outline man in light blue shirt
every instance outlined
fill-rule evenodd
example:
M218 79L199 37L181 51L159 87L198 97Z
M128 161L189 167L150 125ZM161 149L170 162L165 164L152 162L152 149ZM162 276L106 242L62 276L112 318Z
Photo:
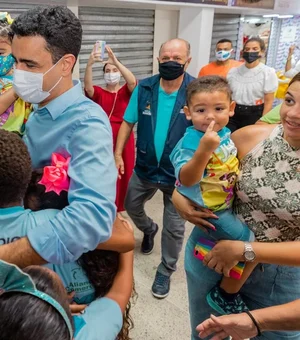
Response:
M172 39L161 46L158 59L159 65L159 75L141 80L132 95L124 116L124 120L119 131L115 152L115 160L121 175L125 172L122 157L123 149L134 125L138 122L137 133L137 155L135 168L129 184L125 202L125 207L129 215L135 224L144 234L141 250L143 254L148 255L153 251L154 243L154 238L158 230L158 226L146 213L144 209L145 203L152 198L157 190L163 191L164 209L162 236L162 261L158 267L152 288L152 294L158 298L164 298L168 295L170 287L170 278L175 270L181 249L184 235L184 222L178 214L171 200L175 182L174 169L170 161L169 157L173 149L185 132L186 127L191 124L185 117L183 108L186 103L186 87L194 78L185 72L191 59L190 54L190 46L187 41L180 39Z
M57 6L44 8L37 7L22 14L15 20L11 27L13 35L12 52L16 60L16 67L14 75L14 89L21 98L38 106L28 121L24 138L31 155L34 169L50 163L51 154L54 152L71 157L68 172L70 179L70 187L68 193L69 206L57 214L54 219L28 234L28 238L23 238L13 243L0 248L0 257L21 267L48 262L59 264L76 260L83 253L96 248L97 244L106 241L110 236L113 223L116 214L115 201L116 180L117 176L113 157L112 136L109 121L101 107L82 95L80 82L72 82L72 71L75 64L81 47L82 29L79 19L66 7Z

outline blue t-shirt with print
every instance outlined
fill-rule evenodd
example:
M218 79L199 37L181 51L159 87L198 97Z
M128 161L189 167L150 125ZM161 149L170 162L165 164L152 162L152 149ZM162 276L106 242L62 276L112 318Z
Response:
M154 137L154 143L157 161L159 162L163 153L164 148L172 115L178 92L178 90L170 94L167 93L159 86L158 101L157 114L155 130ZM134 124L138 122L138 85L133 92L130 100L124 115L124 120L129 123ZM147 114L151 115L151 108Z
M54 217L60 210L50 209L34 212L17 205L16 207L6 208L0 208L0 245L10 243L19 239L27 235L29 230L37 228L43 225ZM77 262L73 262L60 265L47 264L45 266L56 272L62 280L68 292L75 291L74 301L79 304L87 304L93 301L95 297L95 291L93 287L90 283L85 273L78 264Z

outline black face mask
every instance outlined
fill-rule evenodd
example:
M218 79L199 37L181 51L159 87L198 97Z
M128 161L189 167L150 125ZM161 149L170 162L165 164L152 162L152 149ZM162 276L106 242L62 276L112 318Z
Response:
M244 60L248 63L252 63L259 59L261 56L260 57L259 52L243 52L243 56L242 56Z
M159 63L159 72L162 78L162 79L170 81L179 78L184 72L184 70L185 64L181 64L177 62L173 61L167 61L169 62Z

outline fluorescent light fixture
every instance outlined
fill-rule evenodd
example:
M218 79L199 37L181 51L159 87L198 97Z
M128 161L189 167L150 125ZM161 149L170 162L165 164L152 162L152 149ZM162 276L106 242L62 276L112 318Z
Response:
M291 15L279 15L278 18L282 18L280 19L287 18L292 18L295 16Z
M278 19L279 15L280 14L266 14L268 15L263 15L264 18L268 18L277 17Z

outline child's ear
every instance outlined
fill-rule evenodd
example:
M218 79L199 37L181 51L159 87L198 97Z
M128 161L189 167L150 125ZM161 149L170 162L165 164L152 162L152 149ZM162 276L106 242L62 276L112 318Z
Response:
M232 117L234 115L235 111L236 103L235 101L231 101L229 111L229 116Z
M184 108L183 109L187 120L191 120L192 119L188 106L184 106Z

